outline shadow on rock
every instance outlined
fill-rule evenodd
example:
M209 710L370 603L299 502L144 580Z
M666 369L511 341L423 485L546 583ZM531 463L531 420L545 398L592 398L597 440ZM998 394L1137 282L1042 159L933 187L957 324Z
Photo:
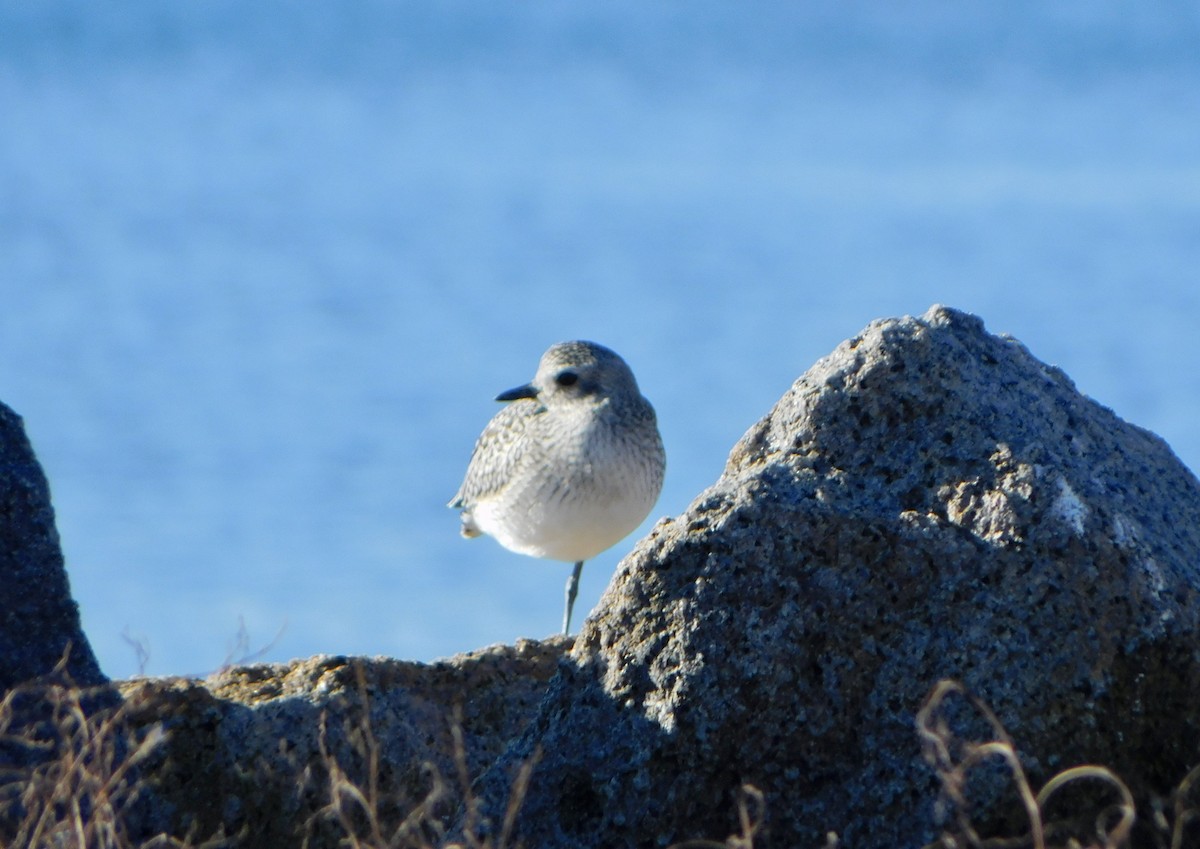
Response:
M177 678L134 680L94 690L55 684L30 684L9 696L26 695L41 706L54 706L45 724L5 723L4 732L39 754L22 769L8 771L0 827L12 845L44 845L30 835L73 841L78 833L116 835L93 845L135 845L296 846L389 845L393 835L404 845L437 845L460 806L470 777L479 775L526 725L569 639L541 642L523 641L514 647L500 646L430 664L324 656L286 664L230 668L204 680Z
M1160 439L1117 418L1013 340L988 335L977 318L936 307L922 317L877 322L812 368L734 448L722 478L679 518L662 522L623 562L526 734L481 784L485 799L498 792L513 764L543 750L516 831L527 847L653 845L735 832L734 797L743 782L763 790L768 812L760 846L818 846L832 830L854 847L917 846L934 838L935 778L921 759L913 720L934 682L959 678L994 708L1021 746L1032 775L1040 778L1085 760L1116 765L1140 802L1165 796L1195 762L1200 731L1200 485ZM976 787L983 824L1020 833L1023 814L1001 774Z

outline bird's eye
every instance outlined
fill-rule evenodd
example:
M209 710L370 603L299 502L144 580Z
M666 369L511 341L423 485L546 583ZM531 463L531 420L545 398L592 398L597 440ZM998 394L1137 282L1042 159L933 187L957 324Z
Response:
M556 384L561 387L569 387L575 385L578 381L578 376L575 372L569 371L564 371L555 376L555 380Z

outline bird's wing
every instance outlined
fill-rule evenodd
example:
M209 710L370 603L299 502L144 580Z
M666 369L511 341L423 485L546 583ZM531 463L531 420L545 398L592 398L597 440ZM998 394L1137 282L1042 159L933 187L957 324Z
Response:
M476 442L463 483L448 506L458 509L466 509L504 488L522 462L528 462L530 447L533 443L527 436L534 418L544 412L545 407L533 400L519 400L510 403L492 418Z

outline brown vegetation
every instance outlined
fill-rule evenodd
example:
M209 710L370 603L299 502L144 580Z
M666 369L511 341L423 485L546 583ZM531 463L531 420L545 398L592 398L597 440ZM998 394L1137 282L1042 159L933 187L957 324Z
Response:
M10 691L0 704L0 741L7 766L0 770L0 839L5 847L37 849L210 849L242 845L248 835L158 835L147 838L132 834L128 822L145 784L154 779L140 770L167 736L158 723L140 727L130 721L131 702L114 702L107 688L77 688L61 676L58 682L23 685ZM940 810L947 823L939 840L925 849L1120 849L1144 842L1134 837L1139 815L1130 791L1117 775L1101 765L1082 765L1060 772L1035 792L1012 739L990 708L957 681L942 681L934 688L917 717L917 730L925 755L941 783ZM340 846L358 849L514 849L514 823L537 762L526 762L514 777L506 816L499 825L483 821L471 786L459 716L451 717L458 785L465 803L455 806L448 779L430 766L428 793L416 805L398 804L381 775L379 753L367 711L361 713L355 727L345 729L361 762L352 771L345 768L324 745L326 717L322 716L323 805L308 819L306 833L335 828ZM1184 849L1200 837L1200 765L1186 775L1170 797L1143 813L1143 833L1160 849ZM1000 762L1008 773L1028 823L1027 833L1014 836L986 833L977 822L989 812L974 810L970 796L972 773ZM765 819L767 801L756 788L746 785L736 801L741 831L722 840L692 840L677 845L677 849L753 849ZM990 730L985 739L969 739L959 730L964 720L951 704L961 699ZM828 834L826 849L840 846L836 833Z

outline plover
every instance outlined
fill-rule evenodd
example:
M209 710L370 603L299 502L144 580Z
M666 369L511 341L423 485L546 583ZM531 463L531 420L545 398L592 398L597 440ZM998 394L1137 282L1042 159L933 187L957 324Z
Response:
M462 533L466 538L489 534L511 551L575 564L566 586L563 633L567 635L583 563L618 542L642 522L658 498L665 473L665 454L652 405L641 395L632 371L620 356L604 346L584 341L558 343L544 352L532 383L501 393L495 400L509 403L489 421L476 443L463 484L448 506L461 510Z

